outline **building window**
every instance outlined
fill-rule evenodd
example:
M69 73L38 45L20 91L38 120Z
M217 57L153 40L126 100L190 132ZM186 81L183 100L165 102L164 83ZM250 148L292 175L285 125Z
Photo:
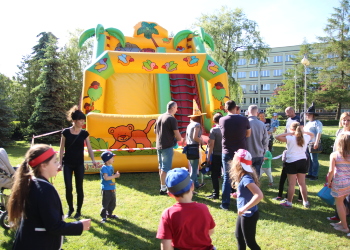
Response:
M278 70L274 70L274 76L282 76L282 70L280 69L276 69Z
M270 84L262 84L261 86L261 90L268 90L269 92L270 88Z
M269 97L261 97L261 103L268 103L269 101Z
M246 85L241 85L241 87L244 95L246 92Z
M258 77L258 71L250 71L250 77Z
M258 62L258 58L254 58L250 60L250 64L257 64Z
M267 64L268 62L269 64L269 57L268 57L264 59L263 58L262 62Z
M258 89L258 85L250 85L250 91L257 91Z
M238 78L246 78L246 72L238 72Z
M269 70L265 70L260 72L261 73L261 77L269 77L270 75L270 71Z
M282 62L283 59L282 56L274 56L274 60L275 64L277 62Z
M246 104L246 98L243 98L243 104Z
M273 84L273 88L274 90L278 88L278 84Z
M258 98L250 98L250 103L253 104L258 104Z
M293 61L292 58L295 58L295 55L286 55L286 60L284 61L289 62Z
M237 63L238 66L245 65L246 65L246 59L239 59Z

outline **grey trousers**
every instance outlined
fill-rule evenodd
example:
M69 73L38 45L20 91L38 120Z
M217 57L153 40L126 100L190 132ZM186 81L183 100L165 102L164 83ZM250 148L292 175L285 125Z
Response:
M106 218L108 213L108 216L111 216L116 206L116 195L115 190L102 190L102 208L100 214L102 218Z

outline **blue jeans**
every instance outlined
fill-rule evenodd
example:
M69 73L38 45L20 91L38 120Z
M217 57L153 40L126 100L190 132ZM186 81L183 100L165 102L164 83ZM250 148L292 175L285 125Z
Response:
M197 173L198 169L199 159L194 159L196 160L189 160L192 169L190 178L191 178L194 184L195 188L198 188L199 184L197 178Z
M318 177L319 166L318 157L319 153L309 153L310 157L310 165L309 169L308 174L312 176Z
M229 175L230 164L229 163L233 158L233 156L231 156L228 154L222 154L222 164L224 172L222 187L222 206L223 208L228 209L230 204L231 183L231 181Z
M171 171L173 155L174 154L173 147L169 147L171 148L161 149L157 149L157 153L159 166L158 168L162 170L162 171L167 173L170 169Z
M263 161L264 157L252 157L252 165L255 169L257 176L260 177L260 171Z

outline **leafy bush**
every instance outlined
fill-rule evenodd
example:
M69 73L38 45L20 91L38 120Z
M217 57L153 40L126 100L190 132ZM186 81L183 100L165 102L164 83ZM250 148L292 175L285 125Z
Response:
M322 154L331 154L333 151L333 147L335 140L336 137L335 136L331 136L322 134L321 139L322 144L323 148Z

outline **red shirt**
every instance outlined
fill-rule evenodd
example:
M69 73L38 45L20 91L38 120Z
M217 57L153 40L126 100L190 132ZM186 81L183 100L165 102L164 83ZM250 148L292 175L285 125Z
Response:
M209 234L209 230L215 228L215 223L206 205L201 203L194 202L190 203L177 203L163 212L156 237L159 239L171 239L173 247L183 250L212 250L213 248Z

